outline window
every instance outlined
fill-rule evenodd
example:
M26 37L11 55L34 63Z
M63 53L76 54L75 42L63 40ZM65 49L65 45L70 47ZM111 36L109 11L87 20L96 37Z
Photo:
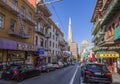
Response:
M11 5L13 9L17 10L17 1L16 0L12 0L11 4L13 5Z
M16 21L13 19L11 19L10 22L10 30L14 32L16 27Z
M44 44L44 43L43 39L40 39L40 43L42 44L40 44L42 48Z
M115 23L113 23L112 26L113 30L115 27Z
M36 38L35 43L36 47L38 44L38 36L34 37Z
M3 53L0 49L0 62L2 62L2 59Z
M45 49L47 47L47 43L45 39Z
M54 29L53 27L53 31L54 33Z
M26 9L23 7L21 7L21 14L25 16L26 14Z
M54 34L53 36L53 41L54 39Z
M28 28L28 32L26 33L31 34L32 30L31 28Z
M50 33L50 39L51 37L51 31Z
M56 40L57 42L57 38L56 36Z
M53 56L54 54L54 49L53 51Z
M51 40L50 42L50 48L51 46Z
M57 45L56 43L56 47L57 49Z
M32 13L29 12L28 15L29 20L32 20Z
M53 49L54 47L54 41L53 43Z
M0 28L3 28L4 26L4 15L0 13Z
M120 24L120 16L119 18L119 26Z

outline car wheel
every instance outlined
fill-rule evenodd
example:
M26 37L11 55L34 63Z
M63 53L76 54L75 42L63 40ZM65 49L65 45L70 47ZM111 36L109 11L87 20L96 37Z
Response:
M47 73L50 72L49 68L48 70L47 68Z
M23 75L19 75L16 79L17 82L20 82L24 80L24 76Z

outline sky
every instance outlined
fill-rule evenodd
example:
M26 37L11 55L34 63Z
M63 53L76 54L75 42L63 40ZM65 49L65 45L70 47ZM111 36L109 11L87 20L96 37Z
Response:
M52 14L51 18L52 18L55 23L57 23L60 28L64 34L64 37L67 42L68 32L68 26L69 18L70 16L72 21L72 25L73 41L76 42L78 45L78 49L80 45L83 40L88 40L90 42L92 41L92 37L91 32L93 25L93 23L91 23L91 20L94 9L96 2L96 0L62 0L62 1L54 3L51 5L47 5L49 9Z

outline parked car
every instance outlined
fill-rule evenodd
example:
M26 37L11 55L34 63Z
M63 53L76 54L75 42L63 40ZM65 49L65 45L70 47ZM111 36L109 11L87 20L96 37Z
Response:
M57 62L60 68L63 68L64 66L62 62L60 61L58 62Z
M59 69L60 67L58 63L53 63L53 65L55 69Z
M52 63L48 63L47 66L49 70L49 71L54 70L55 70L55 68L53 64Z
M108 69L106 66L107 65L101 64L91 63L87 63L83 66L82 66L81 70L81 74L85 83L99 83L102 84L100 83L104 84L102 83L108 84L112 84L112 74Z
M44 71L49 72L49 68L48 68L47 64L42 64L40 65L42 73Z
M35 67L31 64L26 64L24 65L14 65L10 66L7 70L2 73L1 78L7 80L12 80L21 81L27 78L30 78L31 77L40 75L40 71L34 68Z
M67 62L62 63L64 64L64 67L68 66Z

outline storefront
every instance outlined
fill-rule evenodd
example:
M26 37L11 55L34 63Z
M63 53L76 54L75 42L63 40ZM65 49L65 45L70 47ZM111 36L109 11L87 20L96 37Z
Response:
M36 50L36 47L34 45L30 44L22 43L23 42L18 42L14 41L1 38L0 39L0 62L5 63L3 64L16 63L33 63L33 54Z
M106 64L108 67L110 71L116 71L117 65L116 67L117 58L119 58L120 54L118 54L117 52L109 51L104 52L106 51L104 51L100 51L102 52L97 52L96 56L97 56L98 59L101 59L101 63Z
M25 58L26 60L25 53L24 51L19 51L13 50L15 51L11 50L8 50L7 55L7 62L10 63L25 63Z
M120 75L120 56L117 60L117 71Z
M0 50L0 63L2 63L3 59L3 50Z
M34 58L35 60L34 55L34 54L37 50L37 47L31 44L29 44L18 42L17 45L17 50L19 51L23 51L24 53L25 64L34 64Z

